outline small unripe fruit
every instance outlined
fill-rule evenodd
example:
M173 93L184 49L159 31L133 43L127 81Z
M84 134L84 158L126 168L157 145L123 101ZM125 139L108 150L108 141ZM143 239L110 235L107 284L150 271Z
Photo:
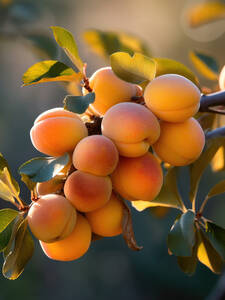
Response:
M29 210L27 218L28 218L28 223L31 230L35 237L40 240L48 243L56 241L64 238L68 236L73 230L76 223L76 211L74 208L66 198L60 195L51 194L39 197L38 201L33 204Z
M182 166L187 165L191 163L197 159L200 155L203 149L205 142L205 136L203 131L200 125L194 118L191 118L181 123L175 123L161 122L161 133L160 137L157 142L153 146L154 150L161 160L170 164L174 166Z
M200 91L195 84L188 79L182 76L175 74L167 74L155 78L155 79L148 84L145 90L144 95L145 102L147 106L159 119L170 122L182 122L195 115L199 109L200 101Z
M102 125L102 134L110 138L116 145L118 149L120 155L128 157L136 157L141 156L148 152L149 146L156 142L159 137L160 133L160 128L159 123L157 119L150 110L139 104L126 102L115 105L108 110L103 118Z
M108 237L110 237L118 235L122 233L123 208L123 206L122 202L118 199L114 193L112 193L110 200L102 207L98 209L88 213L86 213L86 216L91 226L93 232L101 236Z
M30 133L32 142L35 148L41 152L48 155L53 156L60 156L68 152L72 152L77 144L80 140L88 135L87 129L85 125L79 116L74 113L65 110L61 108L56 108L47 111L40 115L35 121Z
M45 243L41 241L40 242L42 249L46 255L50 258L54 260L63 261L71 261L79 258L85 254L90 246L92 233L91 235L91 228L86 218L80 214L77 214L77 222L72 232L69 236L62 240L52 243Z
M123 102L131 101L131 97L138 96L141 94L141 88L138 86L124 81L118 78L114 73L110 67L105 67L98 70L91 76L89 80L89 84L91 88L95 94L95 99L94 103L90 105L91 109L98 112L102 116L109 108L118 103ZM82 93L86 94L89 92L84 88Z
M110 178L106 177L98 176L83 172L78 170L69 175L65 183L64 188L64 192L66 197L73 205L76 209L82 212L88 212L99 208L106 204L109 200L111 195L112 189L112 184Z
M120 157L120 159L116 169L111 176L112 180L113 188L122 196L126 199L131 201L138 200L151 201L157 196L161 189L163 181L163 176L162 172L161 167L156 158L150 153L146 153L146 154L140 157L134 158Z
M106 137L101 135L93 135L85 138L80 141L77 145L74 151L73 156L73 163L76 169L89 173L100 176L106 176L112 173L116 167L118 160L118 152L116 147L112 141Z

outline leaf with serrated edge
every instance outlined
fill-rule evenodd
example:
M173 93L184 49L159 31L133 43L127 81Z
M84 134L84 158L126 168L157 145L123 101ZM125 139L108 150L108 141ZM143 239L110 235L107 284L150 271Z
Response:
M185 213L183 213L179 219L175 221L174 225L171 228L170 232L168 236L168 247L171 253L177 256L182 256L186 257L186 256L190 257L192 254L192 250L195 243L195 230L194 226L195 216L194 212L190 210L189 210Z
M156 72L155 64L154 60L142 54L138 53L136 53L131 57L128 53L124 52L116 52L110 56L110 60L112 69L117 76L123 80L127 81L128 82L135 83L137 84L147 80L152 80L155 76L155 70Z
M199 72L201 74L206 78L210 80L218 80L219 74L219 66L216 60L212 57L208 55L201 53L197 51L191 51L189 54L190 59L195 67Z
M64 155L59 157L53 158L55 157L44 157L34 158L26 162L19 167L19 173L27 175L33 182L42 182L47 181L54 177L56 175L67 165L70 160L70 157L68 153Z
M132 201L132 205L136 210L141 211L142 211L147 208L152 207L161 206L165 207L178 208L182 208L183 205L177 187L176 179L177 181L176 174L177 168L173 168L169 169L165 177L163 186L158 196L152 201L144 201L140 200L136 201Z
M9 279L14 280L18 278L23 271L25 266L32 256L33 255L34 247L34 243L32 238L28 230L27 225L28 225L27 220L24 220L19 227L15 237L15 243L14 248L6 257L4 262L2 271L4 276Z
M208 238L210 242L215 249L220 255L225 262L225 229L219 226L212 222L208 221L206 222L207 226L206 231L206 235Z
M58 61L54 60L47 60L45 61L39 62L31 66L24 74L22 79L23 81L23 86L26 86L34 84L38 84L48 82L60 82L65 81L69 82L73 81L75 82L79 82L83 79L81 73L75 73L75 71L64 64Z
M205 235L201 230L199 230L197 231L198 237L200 242L198 247L197 254L199 261L206 266L213 272L217 274L220 274L222 270L223 266L223 262L222 259L218 253L213 247L206 236Z
M83 67L84 65L79 55L77 46L72 34L67 30L61 27L57 26L52 26L51 28L53 32L56 42L62 47L65 52L77 68L82 72L83 72Z
M64 104L64 109L80 114L84 113L87 109L90 103L93 103L95 100L95 93L88 93L87 95L81 96L69 96L71 95L66 96L63 102Z
M8 244L12 233L12 229L14 220L17 216L19 212L15 210L7 208L8 209L1 209L0 212L0 252L3 251Z
M166 74L177 74L185 77L193 82L196 86L200 87L199 82L197 78L193 72L187 67L183 64L175 60L170 59L166 58L153 58L156 63L156 77Z
M205 169L219 148L223 143L224 142L224 138L220 137L216 137L209 140L207 142L204 150L200 157L192 164L190 166L190 191L189 196L190 194L190 201L191 199L192 203L196 196L197 191L201 176L203 173Z

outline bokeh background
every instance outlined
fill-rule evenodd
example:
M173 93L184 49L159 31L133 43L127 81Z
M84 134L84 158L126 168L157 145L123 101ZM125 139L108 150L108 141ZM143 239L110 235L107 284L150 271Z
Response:
M89 28L104 30L122 31L136 35L145 41L155 56L175 59L194 69L188 57L189 50L198 49L214 56L221 67L225 62L225 24L223 20L196 28L190 28L186 19L186 9L198 1L170 0L116 0L112 1L98 0L64 0L18 1L0 0L1 11L0 16L0 150L8 161L15 177L19 180L17 169L24 161L39 155L30 142L29 131L36 116L47 109L62 105L62 101L67 91L58 84L53 83L21 88L23 74L32 64L43 59L44 55L27 40L24 34L43 32L49 34L51 25L63 26L74 34L82 57L88 64L88 76L99 67L107 65L106 61L92 53L83 39L83 32ZM0 300L18 299L45 300L49 299L62 300L77 299L81 300L94 299L102 300L127 299L133 300L184 299L205 299L209 300L222 299L220 291L224 281L223 276L214 275L200 263L194 276L188 277L181 272L176 262L176 258L168 255L166 237L177 213L171 210L164 218L157 217L154 211L147 210L142 213L133 212L134 228L138 243L144 247L142 251L137 253L129 250L121 237L100 240L93 243L87 254L77 261L66 263L52 261L45 257L37 242L34 256L19 279L13 282L0 275ZM207 207L207 215L218 224L225 227L225 202L223 196L211 199ZM224 177L224 172L214 173L208 168L201 182L199 197L200 202L212 185ZM187 199L188 189L187 169L183 168L180 189L183 196ZM54 58L69 62L59 48L57 52L52 51ZM25 200L29 203L29 196L21 182L22 194ZM202 84L211 87L215 84L199 76ZM1 200L0 207L5 205Z

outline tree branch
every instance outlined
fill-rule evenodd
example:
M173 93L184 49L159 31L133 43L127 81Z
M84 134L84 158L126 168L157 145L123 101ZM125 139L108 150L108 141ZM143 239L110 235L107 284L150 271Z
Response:
M225 114L225 91L220 91L218 92L206 95L203 94L201 97L200 101L200 105L199 112L209 112L221 114Z

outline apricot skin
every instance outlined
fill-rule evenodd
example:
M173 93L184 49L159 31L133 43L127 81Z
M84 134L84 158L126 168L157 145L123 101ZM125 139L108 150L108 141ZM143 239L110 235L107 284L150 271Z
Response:
M182 123L175 123L161 122L161 133L160 137L157 142L153 146L154 150L160 159L174 166L182 166L187 165L191 163L197 159L200 155L203 149L205 142L205 136L203 131L199 123L193 118L191 118Z
M85 214L91 226L93 232L101 236L108 237L110 237L118 235L122 233L123 208L123 205L121 201L116 197L114 193L112 193L110 200L102 207L94 211Z
M112 184L110 178L106 177L98 176L83 172L78 170L72 173L67 179L64 186L64 192L66 197L72 204L76 209L82 212L88 212L99 208L106 204L109 200L111 195L112 189Z
M200 91L191 81L184 77L176 74L167 74L158 77L148 84L145 90L144 95L145 102L147 106L159 119L170 122L182 122L195 115L199 108L200 102Z
M219 84L220 90L225 90L225 65L224 65L220 73L219 78Z
M36 188L38 196L49 194L53 194L59 191L63 188L64 184L64 180L65 176L63 174L61 175L57 175L53 178L47 181L39 183L38 182Z
M118 78L114 73L110 67L105 67L98 70L90 77L89 82L90 86L95 94L95 99L94 103L90 105L91 109L95 111L98 114L103 115L109 108L118 103L123 102L131 101L131 97L142 95L141 89L139 86L126 82ZM88 90L83 89L84 95L88 93Z
M156 142L159 137L160 133L160 127L159 123L157 119L150 110L139 104L126 102L127 103L123 103L117 104L108 110L103 118L102 125L102 134L110 138L116 145L120 155L128 157L136 157L144 155L148 150L150 145Z
M91 239L91 228L86 218L80 214L77 214L77 222L72 232L69 236L62 240L52 243L47 243L40 241L40 244L45 254L50 258L54 260L63 261L71 261L79 258L85 254L90 247Z
M80 118L75 114L71 112L65 110L61 108L56 108L47 111L42 114L36 119L32 128L30 132L31 140L35 148L39 151L45 154L52 156L60 156L68 152L72 152L77 144L80 140L88 135L87 129L85 125Z
M27 218L29 226L32 232L37 239L50 243L64 238L68 236L72 231L76 223L76 217L77 219L76 211L74 208L66 198L60 195L51 194L39 197L38 201L33 204L29 210Z
M126 199L132 201L137 200L150 201L154 199L158 194L160 192L163 181L163 176L162 171L160 165L155 157L150 153L146 153L145 155L136 158L132 158L120 157L120 159L116 169L111 176L112 180L113 188L122 196Z
M74 151L73 156L73 163L76 169L89 173L100 176L106 176L112 173L116 167L118 160L118 152L116 147L112 141L106 137L101 135L93 135L85 138L80 141L77 145Z

